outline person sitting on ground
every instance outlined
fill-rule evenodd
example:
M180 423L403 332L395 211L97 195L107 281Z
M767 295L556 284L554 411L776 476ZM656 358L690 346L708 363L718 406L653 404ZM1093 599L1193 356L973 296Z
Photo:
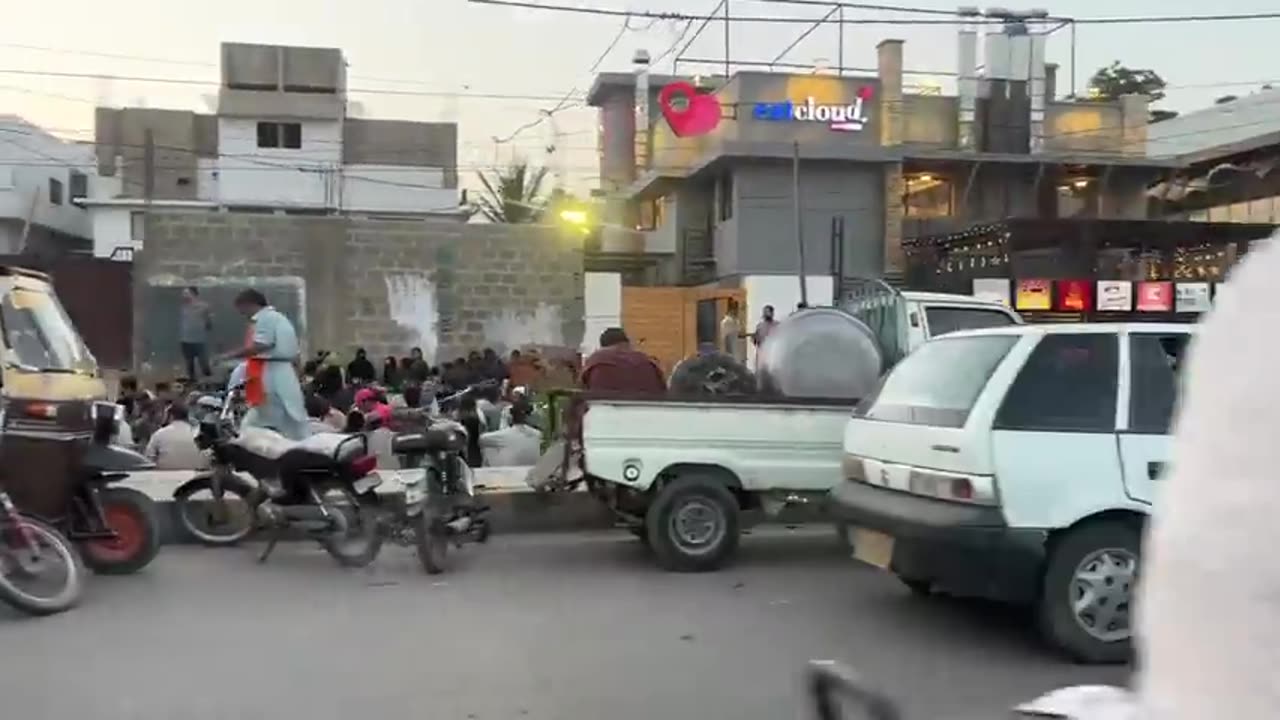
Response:
M195 428L190 424L187 406L180 403L174 403L168 409L168 422L149 437L144 454L156 464L158 470L193 470L206 468L208 463L206 456L200 451L195 442Z
M334 428L329 421L331 406L323 397L314 393L306 395L304 401L308 418L308 427L313 434L326 433L331 433L340 428Z
M648 355L632 348L628 337L621 328L613 327L605 330L599 338L600 349L591 354L585 362L581 375L582 384L587 390L654 394L664 394L667 388L664 374L656 362Z
M484 424L484 431L494 431L500 429L502 421L502 412L499 406L499 388L495 385L486 385L476 391L476 404Z
M131 421L135 418L136 406L140 394L137 379L132 376L126 376L120 379L117 404L123 407L126 418Z
M376 370L372 362L368 359L367 352L364 347L357 347L355 351L355 355L352 361L347 365L347 376L350 381L360 380L367 384L376 381Z
M527 420L533 410L527 401L521 400L511 406L511 425L504 429L482 434L479 439L485 466L534 466L541 455L542 439L541 431L529 425Z
M359 389L355 396L355 407L368 418L377 418L383 427L388 427L392 419L390 407L381 399L377 390L370 387Z

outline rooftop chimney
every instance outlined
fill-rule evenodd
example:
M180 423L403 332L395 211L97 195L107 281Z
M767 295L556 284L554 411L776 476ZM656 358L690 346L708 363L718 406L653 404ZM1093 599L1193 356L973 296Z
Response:
M635 77L635 137L636 149L635 156L637 176L647 170L649 165L649 152L650 87L649 82L650 56L646 49L638 49L634 54L632 60Z
M978 18L981 12L975 7L960 7L957 12L963 19L959 29L958 46L958 145L960 149L976 150L975 122L978 87L977 68Z

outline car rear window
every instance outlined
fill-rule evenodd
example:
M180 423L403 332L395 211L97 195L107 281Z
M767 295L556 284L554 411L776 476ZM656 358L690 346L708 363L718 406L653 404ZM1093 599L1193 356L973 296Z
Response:
M858 406L854 414L873 420L918 425L931 425L947 427L962 427L987 381L1020 336L1014 335L985 335L981 336L942 338L928 342L902 360L882 381L878 389Z

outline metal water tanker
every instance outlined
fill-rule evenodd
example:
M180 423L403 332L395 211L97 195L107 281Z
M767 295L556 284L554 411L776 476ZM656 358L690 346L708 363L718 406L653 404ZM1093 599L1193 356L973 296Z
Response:
M866 324L851 314L835 308L810 308L795 312L784 319L769 335L760 350L758 368L760 387L765 393L796 397L860 399L873 390L884 368L885 362L876 336Z

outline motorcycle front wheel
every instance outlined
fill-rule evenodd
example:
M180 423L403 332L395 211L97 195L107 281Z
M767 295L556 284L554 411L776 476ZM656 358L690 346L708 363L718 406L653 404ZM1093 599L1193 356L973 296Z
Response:
M186 533L205 545L214 546L233 545L245 539L255 530L257 499L253 497L253 488L246 483L236 482L225 482L220 484L220 492L215 496L210 478L203 478L186 483L173 497L180 525Z
M335 530L322 537L319 544L343 567L366 567L378 557L384 538L379 509L371 501L361 502L349 489L333 487L322 492L321 501L330 513L337 513Z
M0 600L25 613L41 616L63 612L78 604L83 594L85 567L77 550L63 534L49 524L31 516L19 515L18 520L21 526L8 529L0 553ZM16 547L10 534L24 531L32 547Z

